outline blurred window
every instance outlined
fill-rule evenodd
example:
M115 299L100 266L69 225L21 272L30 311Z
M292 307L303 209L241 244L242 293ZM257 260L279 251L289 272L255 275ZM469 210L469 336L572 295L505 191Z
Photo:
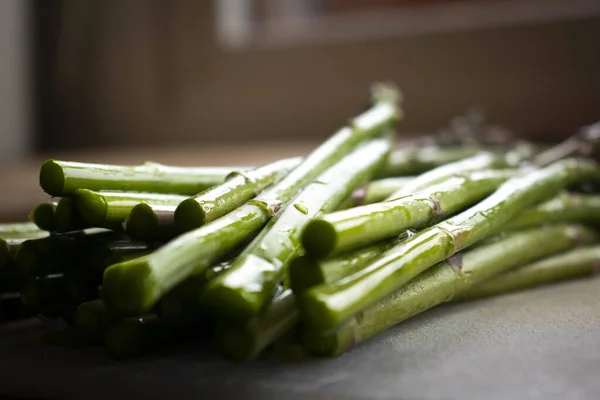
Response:
M271 47L383 38L387 36L402 36L510 25L557 20L575 19L600 13L600 1L595 0L382 0L216 0L216 34L221 46L231 49L253 46L264 46Z

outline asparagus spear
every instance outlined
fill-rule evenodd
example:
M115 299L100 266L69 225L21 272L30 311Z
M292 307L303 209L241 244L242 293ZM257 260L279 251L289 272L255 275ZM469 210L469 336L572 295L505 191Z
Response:
M536 225L540 225L549 223L564 222L597 223L600 219L600 196L564 192L558 196L542 204L524 211L505 226L504 230L513 230Z
M118 315L113 312L107 307L103 301L99 299L82 302L78 307L74 317L75 325L84 331L91 335L102 335L110 325L118 319Z
M523 209L553 196L566 187L579 181L600 180L600 169L596 163L587 160L567 159L512 179L506 182L492 195L473 207L439 224L424 230L384 253L370 265L358 273L334 284L317 286L308 290L302 294L299 304L306 322L322 328L333 328L363 309L393 292L410 280L438 262L448 258L457 252L497 232L499 228L518 215Z
M370 204L383 201L393 193L415 178L413 177L391 177L372 181L354 190L352 194L345 199L338 207L338 210L342 210L367 204Z
M242 320L221 320L218 326L216 334L220 351L223 356L231 361L240 362L248 361L255 357L264 349L296 325L299 316L292 291L288 289L274 299L265 310L256 316Z
M77 209L76 199L72 197L63 197L58 201L55 212L55 216L57 229L58 232L69 232L81 230L91 226L83 221L79 212Z
M21 222L17 223L8 223L0 224L0 238L9 238L30 237L32 234L41 233L39 228L32 222Z
M293 201L293 206L288 207L268 225L264 233L254 240L233 262L231 268L208 282L202 291L201 302L210 308L214 307L225 313L247 317L255 315L270 301L290 261L298 255L301 250L300 240L302 231L311 219L334 209L355 187L368 180L385 160L390 148L390 142L386 139L376 139L359 147L321 175L315 182L304 189Z
M189 276L201 272L258 232L279 209L293 198L299 190L340 159L357 145L365 140L378 134L399 118L399 111L396 104L397 99L389 95L377 98L373 107L355 119L350 126L344 127L304 159L302 163L278 183L261 193L257 198L250 200L241 207L222 217L197 229L180 236L152 254L131 261L113 265L105 271L102 292L102 297L107 304L125 315L139 315L149 311L159 298Z
M316 257L325 257L353 250L400 234L408 229L421 229L477 202L494 191L506 180L516 175L515 170L492 170L448 177L444 182L429 187L420 192L393 200L331 213L309 222L302 236L302 243L307 253Z
M69 196L74 194L77 189L87 189L95 191L119 191L161 193L185 195L192 195L215 185L222 183L229 173L238 169L231 167L181 167L167 166L152 162L147 162L138 166L127 166L98 164L48 160L42 164L39 177L40 185L44 191L53 196Z
M600 261L600 246L596 245L589 247L579 248L532 263L504 273L480 283L454 297L452 301L465 301L483 298L531 288L558 282L592 275L598 272L598 268Z
M57 204L56 200L55 202L45 202L38 205L33 209L29 216L30 219L39 229L47 231L55 231L57 227L57 224L55 216Z
M378 173L378 177L390 177L407 176L422 173L449 163L456 162L476 155L482 150L477 146L429 146L417 148L408 148L392 152L385 167Z
M559 225L543 228L535 228L511 233L498 241L466 251L459 260L455 258L443 261L419 275L406 285L358 313L334 331L326 331L307 326L302 329L302 341L306 348L315 355L330 356L337 356L352 346L402 321L444 302L449 301L460 292L467 290L474 285L500 273L538 259L583 245L597 242L598 236L593 230L579 225Z
M391 194L386 200L390 200L417 193L430 186L444 181L450 177L455 175L492 169L509 167L504 157L488 152L483 152L473 157L452 163L443 165L418 176L409 183L403 186L397 191Z
M290 286L295 293L299 293L311 287L323 284L333 283L344 277L349 276L359 271L367 265L372 260L391 247L399 243L402 239L393 239L380 242L365 248L342 254L338 256L325 259L317 259L308 255L299 256L291 262L289 266L289 270Z
M262 190L271 184L278 181L299 165L302 160L298 157L278 161L253 170L241 173L233 173L221 184L191 197L180 204L175 213L175 222L180 233L197 228L230 212L258 194Z
M125 231L129 237L135 240L167 240L171 239L177 235L174 216L177 205L151 205L144 203L140 203L132 208L125 221Z
M592 153L594 145L597 144L600 139L600 122L583 128L576 134L568 138L563 142L546 150L536 155L534 159L534 164L541 166L547 165L566 157L579 155L580 156L588 156Z
M74 194L76 201L77 208L84 222L89 225L93 226L117 229L121 226L134 206L141 203L145 203L151 205L166 205L177 206L187 197L178 195L154 193L103 192L96 192L85 189L77 189Z

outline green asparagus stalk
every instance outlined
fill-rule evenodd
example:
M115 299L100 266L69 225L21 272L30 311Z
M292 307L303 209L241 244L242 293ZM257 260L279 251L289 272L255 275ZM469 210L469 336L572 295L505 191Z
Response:
M394 177L381 179L370 182L353 191L352 195L345 201L341 204L347 203L347 205L339 209L343 209L380 202L384 200L403 186L412 181L414 177L407 176L409 177Z
M475 156L452 163L446 164L418 176L409 183L403 186L397 191L391 194L386 200L391 200L417 193L430 186L442 182L455 175L492 169L503 168L507 168L508 164L505 157L488 152L482 152Z
M422 229L479 201L494 191L506 180L516 175L515 170L492 170L472 173L462 176L456 175L449 177L442 183L430 186L420 192L397 199L336 212L329 214L309 222L302 236L302 243L307 253L316 257L327 257L356 249L396 236L409 229Z
M74 194L76 201L77 208L84 222L88 225L113 229L117 229L121 227L134 206L141 203L145 203L152 206L157 205L166 205L177 206L187 197L178 195L154 193L101 192L96 192L85 189L77 189Z
M598 241L598 235L591 229L578 225L558 225L542 228L536 228L510 233L498 241L466 251L460 258L455 257L441 262L421 274L397 291L376 302L362 311L355 314L335 331L328 331L306 326L302 329L302 341L306 348L314 354L324 356L338 356L352 346L402 321L444 302L450 301L459 293L500 273L544 257Z
M55 212L55 216L57 229L58 232L72 232L92 227L84 222L77 208L76 199L72 197L63 197L58 201Z
M596 223L600 221L600 196L596 195L580 194L564 192L558 196L542 204L524 211L511 221L503 228L506 230L513 230L531 226L562 222Z
M232 211L252 198L269 185L280 180L292 170L299 165L302 160L298 158L281 160L250 171L233 173L221 184L187 199L178 206L175 215L175 222L179 232L185 232L197 228L222 216Z
M399 118L399 111L396 104L397 98L381 96L377 98L373 107L353 120L350 126L344 127L304 159L302 163L283 179L237 209L226 215L197 229L180 236L151 254L131 261L113 265L105 271L101 297L111 307L126 315L140 315L149 311L162 296L189 276L200 272L218 261L243 242L257 233L281 207L287 204L299 190L340 159L360 143L380 133Z
M47 231L55 231L57 228L57 224L55 215L56 211L57 203L56 201L52 202L45 202L38 205L33 209L29 216L30 219L39 229Z
M314 183L306 187L293 201L293 206L288 207L268 225L264 233L252 242L232 263L232 267L206 284L200 297L201 303L209 308L219 309L223 313L246 317L254 316L268 304L284 274L289 262L301 252L300 238L304 227L314 218L334 209L354 188L368 180L384 162L390 148L390 142L386 139L376 139L359 147L321 175Z
M597 273L600 260L600 246L594 246L576 249L535 262L504 273L480 283L454 297L452 301L468 301L522 290L568 280L589 276Z
M380 177L391 177L406 176L423 173L446 164L456 162L476 155L482 150L476 146L428 146L417 148L409 148L395 151L390 154L388 162L378 175Z
M290 286L295 293L300 293L307 289L318 285L334 283L344 277L349 276L361 270L372 260L391 247L399 243L402 239L392 239L334 257L323 259L319 259L306 255L298 257L290 263L289 268Z
M596 181L600 180L600 168L592 161L572 159L567 159L509 180L502 185L495 193L473 207L443 222L424 230L384 253L362 271L334 284L317 286L308 290L302 294L299 304L306 322L319 328L334 328L350 317L393 292L406 283L435 264L450 257L455 253L494 234L501 227L514 218L524 209L554 196L567 186L582 181L591 180Z
M0 238L11 238L30 237L35 234L41 234L48 235L42 231L32 222L20 222L18 223L8 223L0 224Z
M125 231L129 237L135 240L145 241L160 240L169 240L176 236L179 231L176 229L174 215L178 205L151 205L144 203L140 203L132 208L125 221Z
M295 305L295 301L292 290L288 289L274 299L265 310L256 316L241 320L221 320L218 326L216 334L220 351L223 356L231 361L240 362L248 361L254 358L264 349L296 325L298 321L299 314Z
M138 166L127 166L98 164L48 160L42 164L39 177L40 185L44 191L53 196L59 197L71 196L79 189L86 189L96 191L113 191L142 192L187 195L192 195L223 182L228 175L239 168L227 167L181 167L167 166L152 162L147 162Z

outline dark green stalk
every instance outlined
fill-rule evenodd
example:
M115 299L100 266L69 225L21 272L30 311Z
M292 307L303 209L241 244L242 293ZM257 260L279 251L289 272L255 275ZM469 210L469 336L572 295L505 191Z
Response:
M201 303L209 308L215 308L224 313L246 317L254 316L268 304L292 259L298 256L302 250L300 240L303 229L312 219L335 209L339 204L354 188L368 180L382 164L390 149L390 141L386 139L375 139L359 147L317 178L315 182L306 187L293 201L293 206L289 206L268 225L264 233L254 240L232 263L232 267L206 284L200 296Z
M119 230L134 206L141 203L145 203L152 206L159 205L164 205L177 206L187 197L178 195L154 193L101 192L96 192L85 189L77 189L74 194L76 201L77 208L81 217L86 224L93 226L115 229Z
M596 195L570 193L566 192L540 205L525 210L506 225L503 230L513 230L538 225L562 222L597 223L600 222L600 196Z
M522 290L564 281L593 275L597 273L600 262L600 246L595 246L576 249L532 263L504 273L480 283L454 297L453 301L468 301Z
M292 261L289 266L290 285L295 293L299 293L311 287L323 284L333 283L344 277L349 276L359 271L367 265L372 260L391 247L399 243L401 239L393 239L386 241L380 242L365 248L363 248L334 257L325 259L319 259L306 255L301 256Z
M446 178L444 182L433 185L417 193L392 200L335 212L313 220L307 226L302 236L302 243L307 254L317 257L327 257L356 249L396 236L409 229L422 229L479 201L497 189L504 182L517 174L515 170L492 170L472 173L465 175L456 175Z
M45 202L38 205L33 209L29 216L29 218L39 229L47 231L55 231L57 227L55 215L57 204L56 200L55 202Z
M84 302L79 305L75 314L74 319L75 325L84 331L91 335L102 336L109 326L118 319L118 315L111 311L102 300L97 299Z
M508 270L538 259L583 245L598 242L598 235L591 229L577 225L560 225L541 228L535 228L512 233L495 242L469 250L459 257L454 257L439 263L424 272L396 291L354 315L334 331L321 330L308 326L303 327L302 340L306 348L315 355L330 356L338 356L352 346L402 321L444 302L450 301L459 293L468 289L474 285Z
M71 232L80 230L91 227L84 222L77 208L76 199L72 197L63 197L58 202L55 213L56 224L58 232Z
M321 328L334 328L348 318L395 291L409 281L435 264L450 257L455 253L492 235L524 209L554 196L566 187L581 181L600 181L600 168L593 161L570 159L561 161L512 179L503 184L495 193L473 207L443 222L424 230L384 253L363 270L335 284L317 286L306 291L299 300L299 305L307 322Z
M227 167L183 167L167 166L152 162L148 162L138 166L128 166L84 163L52 160L48 160L42 164L39 177L39 183L43 190L52 196L59 197L71 196L79 189L86 189L96 191L115 191L161 193L169 194L192 195L223 182L227 176L239 168Z
M165 240L169 240L177 236L177 231L174 218L175 210L179 207L176 205L151 205L144 203L140 203L133 207L130 212L125 221L125 231L129 237L135 240Z
M378 174L379 177L393 177L414 175L422 173L446 164L455 162L478 154L482 150L477 146L464 146L431 146L416 148L409 148L395 151L390 154L388 161L384 168Z
M444 181L450 177L456 175L499 168L505 168L509 166L505 157L488 152L483 152L472 157L452 163L446 164L436 168L416 177L409 183L403 186L397 191L391 194L386 200L390 200L417 193L430 186Z
M230 212L255 196L269 185L280 180L299 164L303 160L299 158L281 160L250 171L233 173L221 184L187 199L178 206L175 212L175 222L179 232L185 232L197 228Z
M380 97L373 107L353 120L349 126L343 128L335 134L304 159L302 163L283 179L237 209L214 221L178 237L150 255L112 266L105 271L102 292L102 296L109 306L126 315L139 315L150 311L159 299L187 277L199 273L220 260L259 231L279 209L296 196L297 192L362 142L381 133L399 118L399 111L395 99Z
M295 305L295 300L292 292L289 288L272 301L266 309L256 316L247 319L235 321L229 320L220 321L216 335L221 354L229 360L237 362L246 362L256 357L263 350L295 326L298 321L299 314Z

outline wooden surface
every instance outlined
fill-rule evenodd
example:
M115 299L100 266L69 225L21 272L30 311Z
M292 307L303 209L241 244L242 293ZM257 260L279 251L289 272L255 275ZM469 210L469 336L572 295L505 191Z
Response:
M9 222L26 220L29 212L40 202L47 201L50 197L39 188L38 177L39 167L44 160L51 158L74 161L108 163L133 165L148 161L174 165L257 165L282 158L305 154L315 147L316 142L270 143L248 144L242 146L226 145L203 147L197 145L173 148L169 147L142 149L136 151L117 149L98 151L59 153L38 156L12 164L0 164L0 186L3 190L3 194L0 198L0 221Z

